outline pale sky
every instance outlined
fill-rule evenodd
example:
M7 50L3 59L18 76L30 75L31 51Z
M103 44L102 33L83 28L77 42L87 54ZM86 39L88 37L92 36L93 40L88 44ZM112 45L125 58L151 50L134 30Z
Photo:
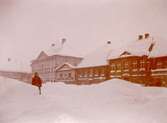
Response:
M0 63L0 67L6 65L7 59L9 56L13 61L17 61L19 65L25 63L28 65L32 59L36 58L40 51L48 48L51 44L61 40L61 38L66 38L68 43L74 50L82 54L86 54L91 51L110 40L114 47L127 43L127 42L135 39L137 35L142 33L147 32L154 36L158 36L167 39L167 0L0 0L0 56L1 60Z

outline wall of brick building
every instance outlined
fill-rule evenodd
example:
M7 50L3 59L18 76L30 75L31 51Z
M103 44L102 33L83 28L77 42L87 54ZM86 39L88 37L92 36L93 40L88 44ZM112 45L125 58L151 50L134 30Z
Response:
M98 83L106 80L110 78L106 78L108 77L108 74L107 69L108 69L107 65L103 65L105 66L88 67L84 68L77 68L76 71L76 83L79 84L87 84Z
M110 73L111 78L119 78L127 80L133 82L137 83L148 84L153 83L157 81L160 81L167 84L167 56L161 57L149 58L146 56L129 56L131 57L126 57L114 59L110 59L109 61Z

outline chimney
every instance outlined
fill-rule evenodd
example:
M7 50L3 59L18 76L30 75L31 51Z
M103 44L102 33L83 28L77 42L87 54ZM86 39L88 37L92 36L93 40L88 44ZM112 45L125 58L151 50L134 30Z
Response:
M107 44L111 44L111 41L107 41Z
M149 38L150 34L149 33L145 33L145 39Z
M66 41L66 38L62 38L61 42L62 46Z
M138 40L142 40L143 39L143 35L139 35L138 38Z
M53 47L56 45L53 43L50 45Z

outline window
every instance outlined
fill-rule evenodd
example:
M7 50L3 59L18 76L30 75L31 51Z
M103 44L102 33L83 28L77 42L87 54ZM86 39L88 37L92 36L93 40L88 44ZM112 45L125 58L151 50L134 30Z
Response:
M80 77L84 77L84 73L82 71L80 74Z
M145 66L145 62L146 61L142 60L140 62L140 68L144 68Z
M137 60L136 60L132 62L132 64L133 68L137 68Z
M93 70L91 69L89 69L89 77L92 77L93 75Z
M99 76L99 72L98 69L94 69L94 76Z
M157 61L157 68L163 68L163 64L160 60L158 63Z
M167 65L167 61L165 61L164 66L166 69Z
M71 77L71 73L68 73L68 77Z
M63 76L62 72L60 75L60 78L64 77Z
M120 70L121 68L121 64L119 64L121 63L117 64L117 70Z
M115 70L116 67L115 64L111 64L111 70Z
M102 68L100 73L103 74L105 73L105 70L103 69Z
M124 67L126 70L127 68L128 70L129 66L128 62L125 62Z

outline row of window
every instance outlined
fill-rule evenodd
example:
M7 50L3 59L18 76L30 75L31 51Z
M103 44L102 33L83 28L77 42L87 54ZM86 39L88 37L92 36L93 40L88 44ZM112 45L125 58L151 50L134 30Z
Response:
M167 61L158 61L156 64L156 68L167 68Z
M112 63L110 66L112 71L113 70L119 70L124 69L135 68L139 68L137 67L142 68L144 68L146 63L144 62L146 61L141 60L139 64L138 63L137 59L136 61L130 62L125 62L121 64L122 63Z
M63 78L66 77L64 78L68 77L72 77L72 74L70 73L63 73L65 74L61 73L59 74L59 78Z
M101 68L93 68L95 69L90 69L77 71L77 74L83 76L91 75L89 76L94 75L99 75L97 76L104 74L105 74L105 69L103 68L99 69Z
M38 69L33 69L33 71L36 71L42 73L48 73L55 72L56 71L56 67L54 68L48 68L40 69L42 68Z
M103 73L96 73L92 74L86 73L81 73L77 75L80 77L89 77L102 76L102 77L106 75Z

